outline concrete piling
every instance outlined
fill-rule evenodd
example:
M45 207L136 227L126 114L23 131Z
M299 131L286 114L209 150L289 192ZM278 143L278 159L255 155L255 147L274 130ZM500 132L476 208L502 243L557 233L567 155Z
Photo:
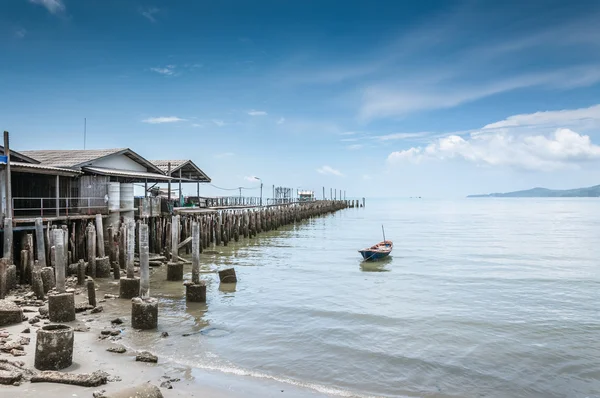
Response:
M74 330L70 326L64 325L47 325L37 331L36 345L34 365L36 369L43 371L48 370L59 370L64 369L72 365L73 358Z
M149 297L149 233L147 224L140 224L139 231L139 242L140 264L140 295L143 299Z
M200 281L200 224L195 220L192 224L192 279L191 283L186 283L186 300L189 302L206 302L206 287L205 283Z
M88 278L86 284L87 284L88 302L90 306L96 307L97 303L96 301L95 284L94 280L92 278Z
M154 298L143 298L137 297L132 299L132 328L140 330L149 330L156 329L158 324L158 300Z
M230 268L223 270L219 271L219 276L221 284L222 283L237 283L237 279L236 274L234 268Z
M88 275L95 279L96 276L96 234L94 226L90 222L86 229L87 244L88 262Z
M86 266L85 262L82 259L78 261L77 266L77 284L82 287L85 283L86 277Z
M45 288L41 274L39 270L34 270L32 274L31 281L32 279L32 289L34 293L34 294L38 300L44 300L45 298L45 292L46 294Z
M75 310L74 297L73 293L67 293L65 282L66 259L64 254L65 246L64 237L65 235L62 229L56 229L52 231L54 243L55 253L54 251L56 265L55 269L56 287L57 293L48 296L48 306L49 310L48 314L51 322L69 322L75 320Z
M125 236L126 234L125 243L125 254L127 278L120 278L120 292L119 297L123 299L131 299L140 295L140 279L135 278L134 269L135 235L135 221L132 219L127 219L125 223L126 225Z
M5 217L4 220L4 228L3 232L4 234L3 257L7 259L9 264L13 264L13 259L14 261L13 254L13 221L11 217Z

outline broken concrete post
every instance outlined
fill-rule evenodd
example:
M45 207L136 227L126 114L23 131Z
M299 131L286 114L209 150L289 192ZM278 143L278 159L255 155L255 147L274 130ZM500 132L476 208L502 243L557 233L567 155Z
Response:
M137 297L132 299L132 326L134 329L145 330L157 329L158 319L158 300L154 298L143 298Z
M41 268L46 267L46 256L45 241L43 227L43 222L41 218L36 218L35 223L35 236L37 252L37 259Z
M106 257L97 257L95 262L96 264L96 277L99 278L107 278L111 276L111 266L109 257L105 256Z
M124 299L131 299L139 296L140 292L140 278L121 278L119 281L120 288L119 291L119 298Z
M82 286L85 284L86 278L86 265L83 259L80 259L77 264L77 285Z
M34 365L37 370L60 370L68 367L72 365L73 357L74 331L70 326L64 325L47 325L37 331L37 337L35 355L35 361Z
M3 258L7 259L8 263L12 264L14 259L13 254L13 225L12 218L6 217L4 220L4 237L3 254Z
M32 276L32 289L34 293L38 300L44 300L46 291L45 292L43 281L40 270L35 270L33 271Z
M70 322L75 321L76 318L74 294L70 292L64 293L52 293L48 295L48 313L50 321L55 323Z
M90 223L86 229L87 246L88 254L88 275L95 279L96 276L96 234L95 229L91 223Z
M93 279L88 277L87 282L88 302L90 306L96 307L96 301L95 284Z
M40 272L41 278L43 283L44 293L47 293L52 289L56 287L56 283L54 270L50 267L43 267L45 268L41 268ZM36 266L35 270L39 269Z
M139 243L140 265L140 295L143 299L149 297L149 233L147 224L140 224L139 229Z
M18 305L11 301L5 300L0 300L0 327L21 323L23 320L23 311Z
M117 392L109 393L103 395L107 398L165 398L158 387L148 383L147 383L133 387L127 388Z
M185 284L186 288L186 300L189 302L195 302L206 303L206 286L204 282L205 281L201 281L197 284L193 283L189 283L189 282Z
M237 279L235 271L233 268L229 268L231 269L226 269L218 272L221 284L222 283L237 283Z
M167 265L167 281L182 281L183 279L183 270L184 264L180 262L169 262Z

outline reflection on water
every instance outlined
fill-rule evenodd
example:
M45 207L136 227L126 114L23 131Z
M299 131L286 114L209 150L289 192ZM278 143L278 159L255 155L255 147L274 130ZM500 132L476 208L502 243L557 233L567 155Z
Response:
M389 256L377 261L364 261L364 260L360 262L360 267L363 272L390 272L391 270L390 265L392 261L392 257Z
M219 286L219 291L223 293L232 293L236 292L237 283L220 283Z

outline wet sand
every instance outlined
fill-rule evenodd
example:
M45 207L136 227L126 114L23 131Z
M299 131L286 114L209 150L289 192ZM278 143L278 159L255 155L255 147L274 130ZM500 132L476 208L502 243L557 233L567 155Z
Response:
M24 382L19 386L0 386L0 395L15 394L20 397L91 397L93 392L103 390L110 392L147 382L160 386L163 381L171 380L172 389L160 388L165 397L206 397L210 398L233 397L320 397L324 396L313 391L270 380L262 380L246 376L226 374L221 372L196 369L159 358L157 364L135 362L136 351L129 349L123 354L107 352L107 348L119 345L127 347L135 340L138 333L148 333L161 334L160 321L158 331L132 331L130 317L120 316L124 323L118 326L112 326L110 321L117 317L116 313L125 313L130 304L130 300L111 299L101 302L106 292L114 294L116 283L113 281L104 283L96 293L99 300L98 305L104 308L103 312L96 314L83 313L77 314L77 321L68 323L72 327L85 326L91 328L84 332L75 332L73 365L62 372L89 373L100 370L117 379L103 386L91 388L49 383L36 383ZM38 328L26 322L2 328L10 333L10 338L14 340L21 336L31 338L31 343L24 347L27 356L15 358L8 354L1 354L0 357L24 362L26 367L33 369L35 350L35 333ZM111 339L100 340L101 331L107 329L123 331L122 335ZM75 303L85 302L88 297L84 294L78 294ZM25 313L30 318L38 314L37 307L24 307L36 311ZM29 327L32 333L26 334L20 333ZM152 346L145 349L152 353ZM44 325L42 320L38 325Z

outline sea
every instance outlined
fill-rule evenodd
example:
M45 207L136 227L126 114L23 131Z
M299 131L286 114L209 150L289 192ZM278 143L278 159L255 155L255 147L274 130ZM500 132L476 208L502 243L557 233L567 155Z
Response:
M160 325L171 334L167 343L155 333L139 344L151 344L159 356L191 367L261 379L275 380L331 397L600 397L600 199L494 198L448 200L416 199L367 199L365 208L355 208L316 218L209 251L201 256L203 271L234 267L239 278L237 285L220 285L216 273L201 274L207 286L207 304L186 304L182 285L153 276L151 294L160 299ZM381 241L383 225L387 239L394 241L393 254L385 261L364 264L357 250Z

